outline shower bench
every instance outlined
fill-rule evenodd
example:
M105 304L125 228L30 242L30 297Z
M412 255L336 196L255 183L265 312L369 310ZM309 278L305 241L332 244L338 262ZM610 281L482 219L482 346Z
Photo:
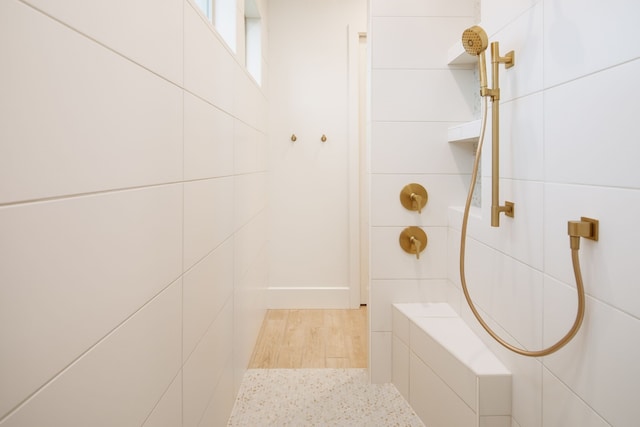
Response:
M492 427L511 427L511 373L496 357L448 304L444 303L393 304L393 318L392 379L393 383L427 426Z

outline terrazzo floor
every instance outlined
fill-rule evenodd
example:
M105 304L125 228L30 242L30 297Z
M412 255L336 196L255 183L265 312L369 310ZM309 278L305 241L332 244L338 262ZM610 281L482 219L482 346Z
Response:
M245 374L227 426L408 426L424 427L424 425L398 391L392 384L369 384L367 369L250 369Z

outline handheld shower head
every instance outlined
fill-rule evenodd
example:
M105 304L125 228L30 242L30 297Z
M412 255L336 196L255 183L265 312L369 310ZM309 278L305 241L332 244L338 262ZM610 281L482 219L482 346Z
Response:
M464 31L462 35L462 44L466 52L471 55L478 57L478 67L480 79L480 88L481 96L484 96L486 91L487 85L486 66L485 51L488 46L488 37L485 31L480 26L472 26Z
M464 31L462 35L462 43L464 48L467 53L474 56L478 56L487 49L488 45L488 37L485 31L481 27L477 26L472 26Z

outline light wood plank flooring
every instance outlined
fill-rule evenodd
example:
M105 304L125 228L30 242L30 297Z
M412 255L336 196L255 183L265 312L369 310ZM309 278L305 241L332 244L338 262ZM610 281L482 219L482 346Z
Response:
M251 369L266 369L281 368L286 369L309 368L366 368L368 355L367 335L367 308L363 306L359 309L347 310L332 309L328 310L268 310L263 323L249 367Z

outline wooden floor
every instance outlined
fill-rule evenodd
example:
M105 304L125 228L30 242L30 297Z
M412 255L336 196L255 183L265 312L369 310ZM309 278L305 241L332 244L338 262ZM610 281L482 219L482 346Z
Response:
M294 368L366 368L368 355L367 310L365 306L359 309L347 310L268 310L263 323L249 367L251 369Z

